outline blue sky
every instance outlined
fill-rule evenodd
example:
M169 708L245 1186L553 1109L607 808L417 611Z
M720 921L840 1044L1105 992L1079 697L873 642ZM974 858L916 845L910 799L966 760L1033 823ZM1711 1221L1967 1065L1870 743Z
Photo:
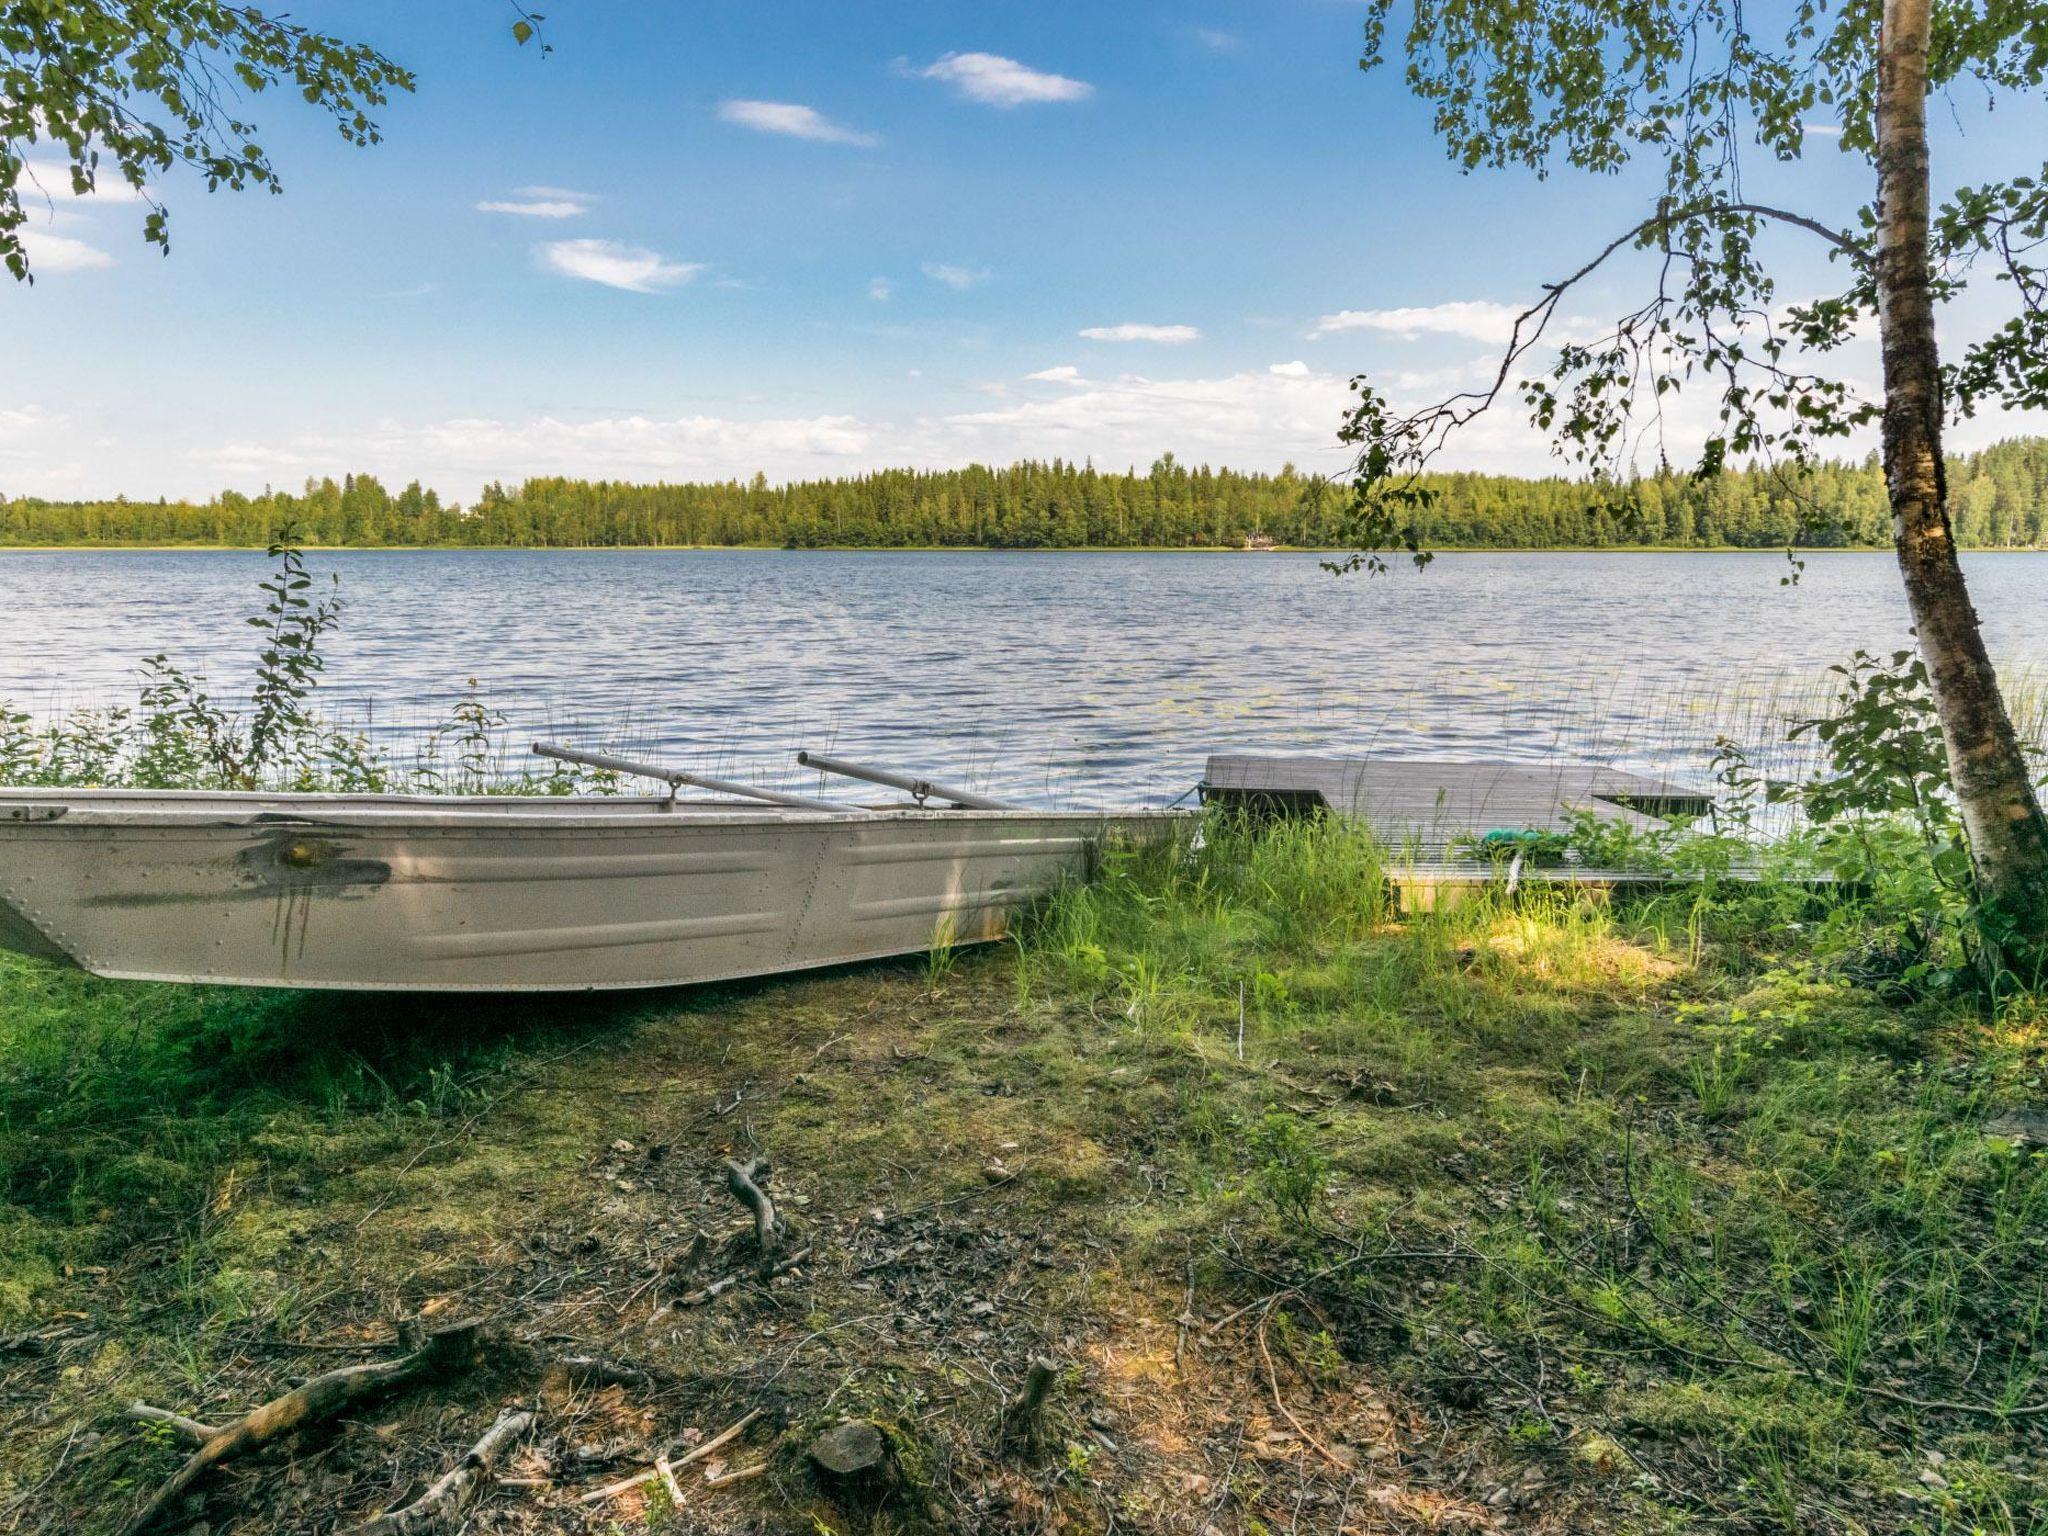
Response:
M513 46L502 0L300 4L298 18L375 44L419 73L419 91L383 112L384 144L356 151L289 96L251 102L286 193L213 195L175 174L156 189L173 217L169 258L142 244L139 204L54 190L29 227L39 282L0 294L0 494L194 495L364 468L467 500L485 480L551 472L633 479L816 475L1060 454L1118 467L1173 449L1185 461L1333 469L1345 377L1361 369L1414 397L1483 368L1505 313L1646 206L1641 182L1455 173L1395 74L1358 72L1359 6L1326 0L1199 4L765 3L761 0L543 4L551 55ZM1808 159L1752 185L1848 218L1868 175L1817 130ZM1956 110L1936 154L1968 157L1972 177L2024 158L2042 115ZM1539 439L1505 418L1453 445L1446 463L1541 472L1550 465ZM1789 297L1838 286L1814 250L1786 245ZM1634 299L1627 267L1573 306L1599 317ZM1965 445L2038 423L1969 423Z

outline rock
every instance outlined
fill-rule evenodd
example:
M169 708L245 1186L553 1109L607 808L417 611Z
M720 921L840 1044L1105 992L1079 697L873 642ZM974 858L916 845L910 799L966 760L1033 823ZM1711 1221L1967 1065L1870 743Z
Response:
M819 1433L809 1449L810 1459L819 1470L834 1478L845 1480L860 1477L880 1469L886 1458L886 1443L878 1427L868 1420L847 1420Z
M2048 1110L2021 1108L1999 1115L1987 1121L1982 1128L1985 1136L2003 1139L2018 1145L2048 1146Z

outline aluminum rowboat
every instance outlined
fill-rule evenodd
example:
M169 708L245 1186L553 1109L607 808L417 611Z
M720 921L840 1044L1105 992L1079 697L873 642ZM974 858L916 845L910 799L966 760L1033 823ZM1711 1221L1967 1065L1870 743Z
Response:
M1086 878L1105 839L1162 837L1182 813L893 808L875 810L604 796L544 798L0 789L0 946L66 962L108 978L306 988L426 991L564 991L697 984L999 939L1012 911L1065 879Z

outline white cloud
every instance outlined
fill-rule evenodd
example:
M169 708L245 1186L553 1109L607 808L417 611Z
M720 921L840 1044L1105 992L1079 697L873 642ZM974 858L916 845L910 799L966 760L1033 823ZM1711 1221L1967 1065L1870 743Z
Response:
M17 443L33 445L48 435L54 419L39 406L30 405L20 408L0 408L0 457L26 457L26 449L15 447Z
M334 472L342 465L373 465L402 482L416 475L450 495L469 496L483 481L546 474L679 480L732 478L763 469L781 476L839 475L889 457L875 451L875 428L851 415L751 420L713 416L655 417L635 415L578 421L548 415L524 419L461 417L426 423L387 421L347 434L303 434L284 441L237 441L187 453L209 476L230 475L247 483Z
M1007 108L1027 104L1083 100L1093 95L1093 85L1055 73L1036 71L1011 58L980 52L949 52L917 73L923 77L948 83L963 97L984 104Z
M878 302L884 302L890 299L893 291L889 278L878 276L871 280L868 289L868 295L871 300Z
M1170 345L1186 344L1201 339L1201 331L1192 325L1174 324L1122 323L1114 325L1089 327L1077 332L1081 338L1098 341L1117 342L1147 342Z
M610 240L583 238L542 243L535 250L543 268L564 275L632 292L653 293L688 282L705 268L703 263L676 262L648 249Z
M1340 375L1278 374L1260 368L1218 378L1155 379L1129 374L1109 381L1065 380L1072 388L1013 400L984 410L947 416L938 424L953 456L1000 462L1020 456L1092 456L1102 464L1144 463L1168 448L1184 459L1255 467L1341 457L1335 435L1349 395L1348 380Z
M953 264L927 262L922 264L921 271L929 278L957 291L963 291L987 279L992 274L986 269L975 269Z
M1221 29L1206 27L1196 27L1193 35L1202 45L1217 53L1232 53L1241 48L1243 42L1237 35Z
M718 114L723 121L757 131L812 141L870 147L881 143L879 136L834 122L807 105L753 100L728 99L719 103Z
M558 219L580 216L588 211L587 203L567 197L552 198L527 198L520 200L481 200L474 205L477 211L551 219Z
M148 189L137 189L122 179L117 171L103 163L95 176L93 190L86 194L74 194L70 168L67 162L33 158L25 160L25 196L32 197L40 195L55 201L76 195L87 196L104 203L126 203L142 201L149 195Z
M1292 378L1307 377L1311 371L1305 361L1296 360L1269 365L1268 372L1274 376Z
M1830 137L1840 137L1843 131L1842 125L1835 123L1804 121L1801 125L1804 134L1809 136Z
M84 241L24 226L17 233L26 252L32 273L54 273L112 268L116 265L115 258L107 252Z
M1028 381L1069 384L1074 384L1083 382L1079 368L1073 365L1059 365L1036 371L1025 376Z
M1431 306L1365 310L1345 310L1321 316L1307 338L1312 340L1341 331L1368 330L1411 340L1423 335L1447 335L1489 343L1506 343L1511 337L1518 308L1491 301L1451 301Z

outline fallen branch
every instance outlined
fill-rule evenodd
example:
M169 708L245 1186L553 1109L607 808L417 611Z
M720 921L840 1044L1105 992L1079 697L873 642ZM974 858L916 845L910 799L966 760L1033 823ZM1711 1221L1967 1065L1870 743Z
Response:
M705 1487L716 1487L752 1478L766 1473L770 1464L766 1460L727 1472L707 1472L703 1480Z
M1265 1335L1266 1319L1262 1317L1255 1331L1255 1336L1265 1368L1272 1399L1276 1409L1294 1429L1298 1435L1330 1465L1339 1470L1350 1470L1349 1466L1309 1431L1286 1405L1282 1398L1272 1357L1268 1348Z
M681 1457L673 1461L672 1466L679 1468L703 1459L735 1438L762 1416L762 1410L754 1409L716 1436L694 1448Z
M445 1518L460 1510L503 1451L531 1428L536 1419L532 1411L502 1411L490 1430L467 1452L462 1460L437 1479L415 1502L376 1517L362 1527L358 1536L410 1536L433 1529Z
M138 1401L130 1404L123 1411L123 1417L136 1422L163 1424L195 1443L202 1444L221 1434L220 1427L207 1424L162 1408L155 1407Z
M774 1203L762 1186L771 1170L768 1159L754 1158L743 1163L729 1160L726 1165L726 1183L728 1191L751 1211L754 1218L757 1244L764 1267L771 1264L781 1241L782 1233Z
M737 1285L745 1276L734 1275L724 1277L678 1299L673 1305L677 1307L693 1307L705 1304ZM758 1277L764 1280L772 1280L799 1267L809 1259L812 1250L807 1247L786 1256L775 1263Z
M583 1494L579 1502L587 1504L599 1502L639 1487L652 1480L660 1478L673 1483L673 1472L704 1458L735 1438L761 1416L762 1409L754 1409L716 1436L695 1447L681 1457L665 1462L670 1471L664 1475L662 1461L631 1476Z
M1006 1402L998 1437L1004 1445L1021 1443L1035 1450L1043 1441L1043 1421L1045 1406L1058 1374L1056 1363L1041 1357L1031 1359L1024 1382L1016 1394Z
M672 1467L667 1457L663 1455L656 1458L654 1468L669 1495L673 1508L680 1510L684 1502L684 1496L681 1486L674 1475Z
M467 1367L473 1360L481 1337L481 1323L465 1322L432 1334L419 1348L395 1360L358 1364L320 1374L296 1389L266 1403L209 1437L122 1527L121 1536L137 1536L151 1528L214 1467L250 1453L287 1434L331 1419L351 1406L424 1377L443 1376Z

